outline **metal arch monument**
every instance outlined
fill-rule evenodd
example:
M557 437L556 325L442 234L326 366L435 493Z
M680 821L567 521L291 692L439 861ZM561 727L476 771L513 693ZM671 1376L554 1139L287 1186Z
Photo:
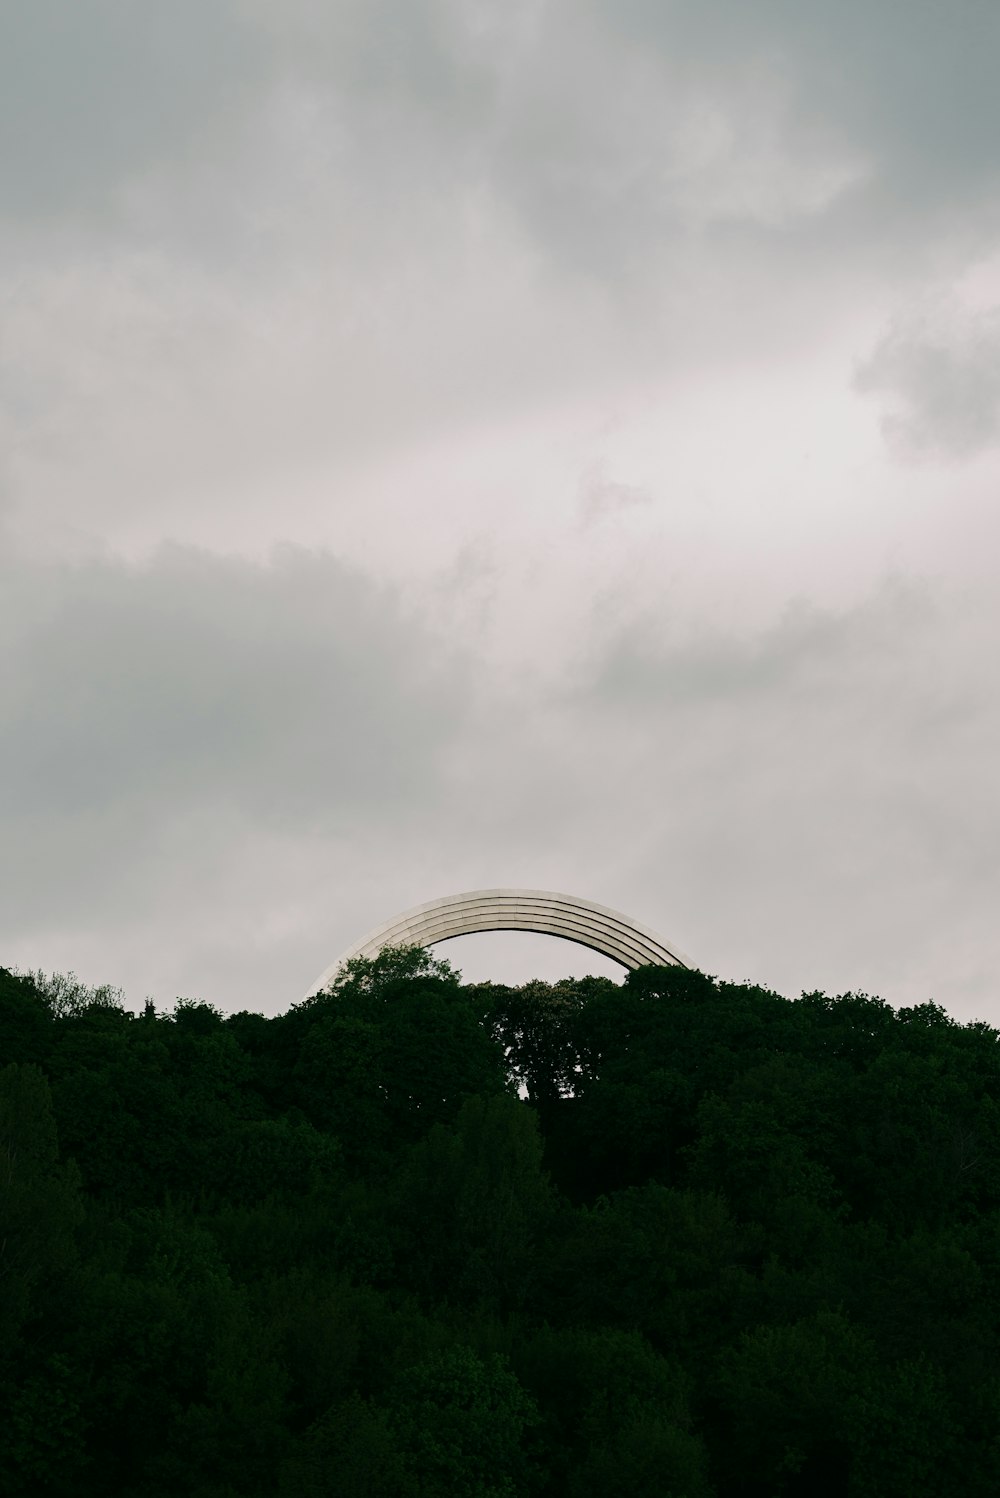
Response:
M323 972L306 996L322 992L351 958L372 958L386 945L432 945L470 933L503 930L532 931L567 939L605 955L630 970L648 964L690 966L689 962L677 949L621 913L573 896L549 891L503 888L470 891L429 901L404 912L383 923L349 949Z

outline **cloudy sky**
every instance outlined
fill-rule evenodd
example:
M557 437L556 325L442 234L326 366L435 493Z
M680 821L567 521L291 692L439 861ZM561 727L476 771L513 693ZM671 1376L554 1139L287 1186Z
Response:
M395 911L448 892L498 884L563 889L628 912L720 977L801 989L861 990L1000 1024L1000 706L1000 97L994 0L306 0L6 0L0 33L0 962L121 984L133 1004L183 995L275 1013L296 1000L338 952ZM440 949L473 978L620 970L545 937L466 937Z

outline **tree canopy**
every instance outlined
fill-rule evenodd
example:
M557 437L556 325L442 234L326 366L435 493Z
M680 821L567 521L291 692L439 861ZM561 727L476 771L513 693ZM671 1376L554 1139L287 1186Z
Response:
M418 948L352 962L327 992L272 1018L186 1001L132 1015L117 990L0 971L0 1489L14 1498L329 1498L339 1495L601 1498L618 1492L659 1498L992 1497L1000 1487L1000 1034L985 1023L959 1024L933 1003L897 1011L872 996L807 994L796 1000L677 967L638 969L620 985L600 978L520 985L472 984Z

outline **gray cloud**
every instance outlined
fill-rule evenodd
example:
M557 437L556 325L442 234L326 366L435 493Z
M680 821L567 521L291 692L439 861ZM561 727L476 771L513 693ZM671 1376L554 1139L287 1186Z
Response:
M106 217L117 209L116 197L130 179L167 161L196 157L213 125L246 103L247 94L260 80L264 58L258 35L237 20L238 8L224 0L179 0L168 7L137 7L124 0L81 0L69 7L56 0L39 0L29 6L8 6L4 19L4 45L0 53L0 179L3 183L3 216L10 223L17 215Z
M604 464L598 463L589 466L582 479L580 489L580 511L582 520L585 525L597 523L623 511L652 504L652 496L640 487L620 482L609 477Z
M795 221L818 221L834 255L843 256L851 239L883 238L891 221L912 236L915 219L944 233L961 209L974 235L996 227L987 197L998 184L993 142L1000 120L992 67L1000 24L989 0L967 0L957 9L922 0L901 11L891 0L846 3L682 4L666 7L644 0L469 5L426 0L323 4L249 0L138 10L117 0L83 0L71 8L41 0L9 18L2 85L8 211L87 211L139 178L180 163L193 179L216 157L215 193L250 241L281 237L292 201L299 229L331 213L336 227L386 251L437 198L490 195L507 204L566 268L613 275L661 257L678 236L715 224L728 236L741 222L767 234L777 254ZM280 218L246 200L268 173L262 128L284 158L270 190L285 188ZM240 164L239 137L252 155ZM281 98L299 100L290 116Z
M231 1007L283 1008L352 939L386 915L439 892L499 883L570 889L617 907L662 930L712 972L772 982L781 990L868 988L899 1004L935 997L958 1013L990 1017L997 959L994 902L1000 833L992 791L1000 720L983 686L998 627L995 603L897 581L847 610L794 604L771 626L738 632L692 626L661 605L639 625L610 631L562 679L516 683L502 670L446 646L458 620L430 629L331 560L292 552L262 567L167 548L146 565L39 569L4 578L3 842L18 853L3 866L4 960L64 967L124 983L131 996L197 993Z
M343 945L391 910L457 887L501 883L571 887L663 929L713 970L796 987L870 985L898 1003L933 995L965 1011L993 1003L996 714L987 690L1000 623L975 566L947 541L960 514L979 558L996 548L971 489L886 465L848 388L853 358L897 312L856 383L888 405L887 434L903 455L963 458L995 448L1000 407L997 322L951 312L946 288L996 240L999 98L993 78L1000 13L988 0L727 3L536 0L211 0L154 8L111 0L41 1L12 13L0 65L0 265L5 277L0 377L0 509L6 558L0 570L0 805L7 848L0 907L14 957L144 988L282 1008ZM931 282L943 295L935 314L903 315ZM239 560L289 536L305 543L264 563ZM857 603L873 577L896 565L904 578ZM365 576L309 545L364 560Z
M1000 621L995 599L896 579L852 607L825 609L803 601L789 606L772 625L736 631L684 622L664 603L639 626L606 635L586 670L567 672L563 689L541 691L512 715L503 701L466 743L467 775L451 777L458 823L445 817L442 836L457 887L508 882L578 890L660 928L706 968L732 978L773 982L779 990L867 988L899 1004L934 998L967 1017L995 1014L995 893L1000 873L1000 818L992 788L1000 722L996 701L985 689Z
M631 631L607 657L590 690L565 703L565 737L589 746L563 805L590 792L602 806L603 848L616 851L638 913L663 925L713 971L769 979L793 994L802 986L861 986L912 999L932 993L951 1005L992 1005L996 946L991 910L1000 869L992 761L1000 730L996 704L981 688L994 648L998 622L996 606L982 595L975 606L910 585L894 584L855 609L834 612L795 606L775 626L740 638L703 628L673 640L653 618L641 635Z
M893 4L732 5L490 4L239 0L145 10L113 0L41 1L14 17L0 93L7 120L4 269L13 292L4 312L8 449L25 450L24 503L64 464L75 492L111 493L105 470L125 473L130 506L138 486L128 434L170 491L148 490L158 508L243 462L257 472L338 452L372 454L464 422L674 373L693 362L784 351L823 337L865 302L974 256L996 230L993 152L1000 110L987 61L998 22L988 5L965 5L961 24L928 0L899 13Z
M860 366L856 380L859 390L879 396L891 406L882 419L883 434L896 452L906 458L968 459L1000 441L1000 310L974 313L955 308L940 307L894 322L868 360Z
M328 559L289 550L267 566L256 566L166 547L142 568L94 564L74 569L28 568L4 579L1 811L7 844L27 850L18 864L6 863L3 901L8 933L35 923L109 912L121 900L120 918L162 882L183 882L189 872L158 863L172 827L203 821L209 857L214 825L331 838L354 834L372 815L403 827L414 804L439 794L438 750L462 713L455 663L423 649L419 624L402 616L394 598Z

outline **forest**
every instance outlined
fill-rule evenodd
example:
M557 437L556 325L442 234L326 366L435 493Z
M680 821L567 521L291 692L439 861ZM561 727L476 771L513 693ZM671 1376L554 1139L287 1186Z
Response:
M0 1488L10 1498L388 1498L806 1498L994 1498L1000 1487L1000 1135L997 1029L957 1022L933 1002L899 1010L866 994L784 996L679 967L643 967L626 978L473 985L425 950L399 947L349 965L329 990L272 1018L191 1001L133 1014L116 991L0 969Z

